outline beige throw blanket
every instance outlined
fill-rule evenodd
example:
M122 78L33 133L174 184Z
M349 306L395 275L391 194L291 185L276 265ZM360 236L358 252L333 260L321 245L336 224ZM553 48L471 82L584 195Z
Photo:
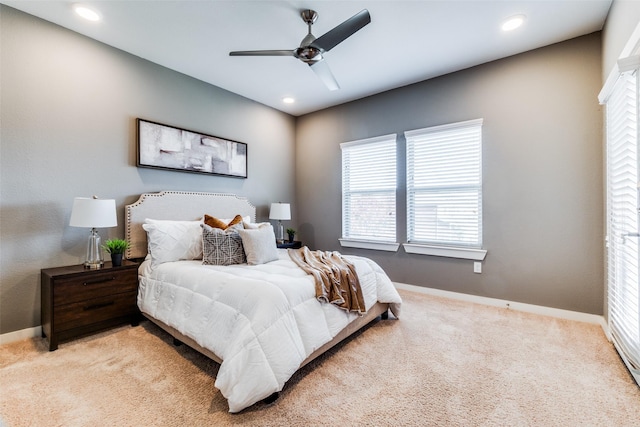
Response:
M315 278L316 297L319 301L331 303L350 312L364 313L366 310L359 280L354 265L344 258L338 251L312 251L306 246L299 249L289 249L288 252L292 260L303 270Z

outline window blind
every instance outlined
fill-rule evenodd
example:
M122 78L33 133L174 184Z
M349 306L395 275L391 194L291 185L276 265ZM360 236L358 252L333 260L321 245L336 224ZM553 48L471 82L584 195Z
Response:
M345 143L341 144L342 154L342 237L346 239L367 240L385 242L396 242L396 134L379 137Z
M607 203L608 263L607 279L608 283L608 295L609 327L617 348L636 380L640 385L640 312L638 231L640 231L638 219L638 92L637 73L626 72L620 75L606 103Z
M420 243L450 246L461 246L479 248L482 244L482 119L405 132L407 147L407 238L410 243Z

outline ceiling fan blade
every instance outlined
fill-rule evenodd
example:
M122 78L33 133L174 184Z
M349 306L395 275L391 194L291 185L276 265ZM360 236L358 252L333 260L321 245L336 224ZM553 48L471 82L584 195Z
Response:
M294 50L256 50L254 51L235 51L229 52L229 56L294 56Z
M334 91L340 89L340 88L328 65L325 61L326 60L322 60L309 65L310 67L321 80L330 91Z
M312 42L310 46L315 47L324 51L328 51L340 43L371 22L369 11L365 9L337 26Z

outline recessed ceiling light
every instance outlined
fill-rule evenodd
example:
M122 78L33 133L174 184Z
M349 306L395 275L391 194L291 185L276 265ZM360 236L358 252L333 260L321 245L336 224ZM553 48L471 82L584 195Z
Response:
M295 103L295 99L291 97L286 97L282 98L283 103L287 104L291 104Z
M74 11L80 16L90 21L99 21L101 18L100 14L95 10L81 4L74 4L73 7Z
M525 20L525 16L523 15L516 15L506 19L503 23L501 27L503 31L511 31L516 29L523 25L523 24Z

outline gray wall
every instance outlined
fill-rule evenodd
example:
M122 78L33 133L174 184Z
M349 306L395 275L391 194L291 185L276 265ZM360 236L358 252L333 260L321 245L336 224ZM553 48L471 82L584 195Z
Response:
M136 200L140 193L164 190L182 190L236 193L248 197L258 208L258 219L267 220L269 202L280 200L294 202L295 118L210 85L154 64L5 6L0 6L0 80L1 100L0 167L0 334L40 325L39 272L41 268L82 263L89 231L68 226L73 197L96 195L117 200L119 227L101 230L102 239L123 236L123 206ZM135 168L136 138L135 117L139 117L248 143L248 180Z
M603 227L602 112L596 98L601 86L601 43L600 32L318 112L298 118L296 130L296 190L301 238L313 247L369 256L380 264L394 281L440 289L596 314L603 313ZM399 168L398 219L406 218L404 183L404 142L402 131L477 118L484 118L483 135L484 248L488 250L481 274L473 274L473 261L408 254L401 249L396 253L340 248L338 241L341 231L340 143L390 133L399 133ZM400 242L406 237L406 227L400 219L397 230Z

